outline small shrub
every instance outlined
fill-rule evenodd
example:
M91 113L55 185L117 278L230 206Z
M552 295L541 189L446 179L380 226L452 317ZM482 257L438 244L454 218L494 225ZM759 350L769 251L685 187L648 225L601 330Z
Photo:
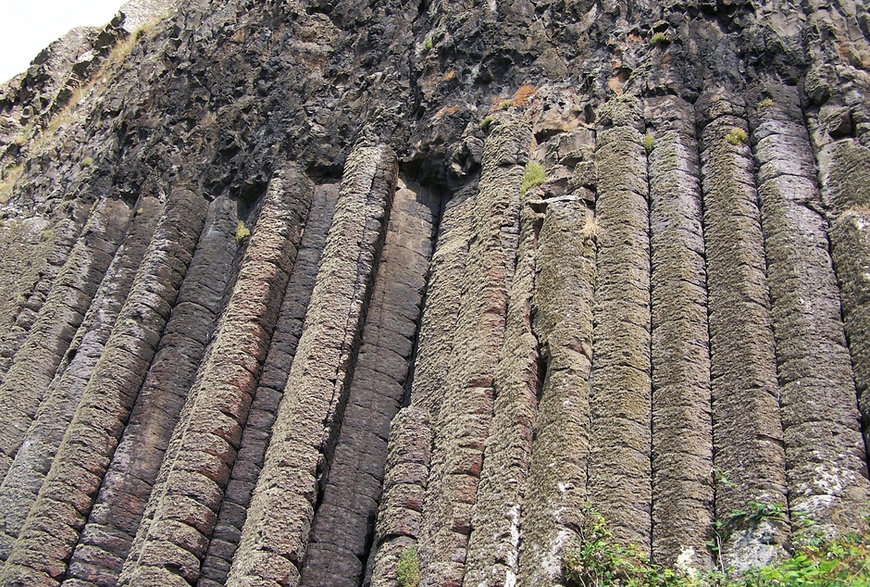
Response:
M404 550L399 558L397 566L397 578L401 587L418 587L421 577L419 562L419 556L417 548L413 546Z
M525 196L529 190L545 182L546 180L546 173L543 167L538 162L530 161L525 167L525 171L520 192L520 197Z
M431 51L434 47L434 42L432 38L433 37L428 37L424 40L423 44L423 48L425 52L427 52Z
M759 109L766 108L774 105L774 101L770 98L768 97L758 102L757 107Z
M479 124L480 128L485 131L487 130L494 120L495 117L492 115L488 115L482 119Z
M514 102L510 99L506 99L508 100L504 100L499 103L498 108L502 110L506 110L510 108L513 103Z
M81 161L81 165L84 167L88 167L93 165L95 160L91 157L86 157Z
M246 226L244 222L240 220L237 225L235 233L235 239L238 244L242 243L250 236L251 232Z
M739 145L744 143L748 140L748 136L746 132L742 129L738 128L732 128L725 136L725 140L732 145Z
M657 32L650 37L649 42L650 46L654 47L660 45L665 45L670 44L670 40L667 35L661 32Z
M644 135L642 140L645 151L649 155L652 151L654 147L655 143L655 139L653 135L649 132Z

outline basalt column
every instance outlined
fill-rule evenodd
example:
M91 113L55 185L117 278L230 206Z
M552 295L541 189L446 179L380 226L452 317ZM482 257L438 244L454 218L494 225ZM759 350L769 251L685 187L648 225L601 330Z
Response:
M95 499L156 348L192 256L203 222L206 205L204 198L186 189L175 189L169 197L154 236L136 275L130 294L120 313L101 357L95 368L37 499L0 575L0 582L7 584L54 585L62 579L70 556Z
M313 189L311 181L293 166L272 176L230 299L170 441L157 479L119 581L120 585L179 584L179 575L189 583L196 582L217 517L252 399L276 321L284 290L296 256Z
M828 247L825 222L816 185L813 155L803 122L796 88L771 84L768 88L774 104L760 103L755 110L753 136L758 164L758 182L770 285L779 379L781 414L784 435L790 511L805 512L818 523L839 531L857 528L860 507L866 507L870 485L867 481L863 439L860 432L854 382L840 314L840 300Z
M99 494L69 564L65 584L76 585L86 582L107 585L116 584L159 470L170 437L214 330L217 317L225 300L225 289L238 271L233 267L239 246L234 237L238 221L237 202L227 197L218 197L210 204L198 244L152 363L149 369L112 462L101 485Z
M4 424L0 438L0 478L5 476L32 422L54 376L57 367L61 362L123 237L132 212L128 204L116 199L102 199L93 205L87 223L52 287L24 343L18 350L0 388L0 410L4 415Z
M650 149L649 159L651 258L652 348L652 556L657 563L673 566L679 558L682 565L705 569L711 564L706 543L713 516L712 455L712 434L705 256L702 223L701 187L697 145L694 135L694 114L690 105L677 98L648 99L647 110L652 126L646 139Z
M228 580L228 585L263 584L298 585L314 512L319 480L329 470L324 452L336 427L345 403L377 261L382 245L397 177L397 161L394 152L384 145L371 146L363 142L353 148L346 163L340 193L305 322L305 326L290 372L260 476L257 483Z
M718 520L729 521L730 538L722 547L725 563L741 568L769 560L778 553L786 536L785 528L774 520L763 520L756 524L730 518L732 512L745 509L750 502L786 505L785 460L778 399L779 395L761 226L749 146L744 143L747 127L741 102L737 97L723 93L709 93L701 96L695 109L701 126L701 163L704 215L704 234L707 256L714 454L715 512Z
M390 423L403 403L432 244L437 201L427 191L400 183L393 200L389 226L362 335L362 342L356 364L332 464L316 512L302 573L301 585L357 586L362 578L380 496Z
M434 437L432 459L424 508L422 534L419 542L423 585L460 585L463 581L466 554L484 449L493 410L493 384L499 353L504 337L508 294L514 274L518 241L520 200L519 195L532 137L527 123L511 118L494 123L484 149L482 174L469 219L473 231L462 282L464 286L443 397L437 420L433 420Z
M35 216L29 218L4 220L0 229L0 273L6 277L0 281L0 386L4 380L4 376L34 323L55 279L62 269L79 237L91 206L83 202L78 202L56 213L59 218Z
M539 236L535 290L533 301L534 331L540 343L544 377L534 429L534 445L531 455L531 469L520 523L523 539L520 550L520 585L550 584L561 580L561 560L568 550L577 546L573 540L580 525L587 496L587 470L589 455L589 384L592 361L593 297L596 275L595 267L597 227L595 216L589 202L578 193L570 193L566 201L545 201L546 208Z
M58 370L15 459L0 488L0 508L3 532L0 536L4 560L23 524L50 467L54 455L72 418L82 393L103 351L121 308L125 302L140 262L153 234L161 206L156 197L143 197L137 204L137 212L120 247L106 273L90 307Z
M598 191L596 205L598 231L597 279L595 293L593 357L590 403L591 417L588 498L592 506L608 520L618 541L637 544L641 552L649 552L651 519L650 421L651 415L650 344L650 260L647 163L639 127L640 111L633 98L614 100L603 107L599 114L595 159L598 171Z
M520 218L520 237L517 255L517 265L509 293L504 340L495 372L493 413L480 479L467 556L465 582L474 585L506 585L515 584L518 570L520 538L520 516L526 492L539 385L539 360L538 341L532 330L532 298L535 290L537 242L542 215L527 204L522 207Z
M227 486L198 583L204 587L224 584L239 541L255 485L262 467L269 438L303 327L303 322L319 267L319 263L333 215L339 190L337 182L316 185L300 246L284 295L277 323L249 413L229 482Z
M818 158L822 192L830 223L829 235L834 263L842 297L842 306L859 398L859 403L864 425L865 446L870 446L870 280L867 276L870 268L870 180L870 149L850 137L828 144L819 151Z
M477 185L469 185L445 204L439 227L439 237L432 257L423 314L419 331L409 405L400 411L391 422L381 502L377 517L373 547L369 562L371 584L376 587L395 585L398 560L406 549L413 547L421 535L423 508L431 459L432 435L432 419L437 417L444 385L451 367L450 358L454 342L459 307L462 296L462 282L471 236L470 217Z

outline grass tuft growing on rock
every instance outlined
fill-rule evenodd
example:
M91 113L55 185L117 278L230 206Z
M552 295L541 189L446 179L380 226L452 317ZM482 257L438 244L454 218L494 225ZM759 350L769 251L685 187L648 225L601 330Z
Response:
M650 46L654 47L660 45L666 45L670 44L670 40L667 35L661 32L657 32L650 37L649 42Z
M742 129L738 128L732 128L725 136L725 140L729 143L736 146L744 143L748 140L748 136L746 132Z
M486 131L495 119L494 115L488 115L479 122L479 126L482 130Z
M404 550L400 556L397 565L397 579L401 587L418 587L421 577L419 562L419 556L417 548L413 546Z
M237 225L235 233L235 239L237 244L241 244L250 236L251 232L246 226L244 222L240 220Z
M655 145L655 139L653 135L649 132L644 135L642 140L645 151L649 155L652 151Z
M530 161L525 167L525 171L520 192L521 197L525 196L529 190L530 190L546 181L546 173L544 169L538 162Z

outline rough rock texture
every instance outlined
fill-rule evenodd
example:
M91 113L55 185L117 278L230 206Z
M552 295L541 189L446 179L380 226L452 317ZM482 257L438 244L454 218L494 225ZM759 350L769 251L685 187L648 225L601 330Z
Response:
M422 585L564 585L564 556L582 545L588 513L603 513L616 540L679 570L760 566L781 555L807 516L829 533L855 529L870 499L866 452L870 426L870 13L864 0L682 2L513 0L360 3L352 0L133 0L103 28L76 29L41 53L25 73L0 86L0 555L0 583L12 585L398 585L401 561L419 563ZM779 506L782 519L732 515L759 506Z

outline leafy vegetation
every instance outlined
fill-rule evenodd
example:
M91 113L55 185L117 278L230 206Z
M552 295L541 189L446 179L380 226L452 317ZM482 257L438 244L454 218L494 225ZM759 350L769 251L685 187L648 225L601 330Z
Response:
M651 562L634 548L616 544L603 517L590 507L584 510L584 522L574 545L567 550L562 565L564 579L569 587L810 587L859 586L870 587L870 530L830 537L815 529L805 514L792 515L792 524L799 529L789 557L771 565L740 573L727 569L703 573L689 569L669 569ZM726 520L716 524L716 535L730 524L740 521L755 523L767 520L786 524L786 511L782 505L751 502L745 508L732 512Z
M495 117L492 115L488 115L482 119L479 124L480 128L486 131L494 120Z
M413 546L404 550L400 556L397 566L397 578L401 587L416 587L419 585L421 578L419 563L419 556L417 548Z
M525 171L520 192L520 197L525 196L529 190L545 182L546 180L546 173L543 167L538 162L530 161L525 167Z
M432 38L433 37L428 37L424 40L423 44L423 48L425 52L427 52L431 51L434 47L434 42Z

